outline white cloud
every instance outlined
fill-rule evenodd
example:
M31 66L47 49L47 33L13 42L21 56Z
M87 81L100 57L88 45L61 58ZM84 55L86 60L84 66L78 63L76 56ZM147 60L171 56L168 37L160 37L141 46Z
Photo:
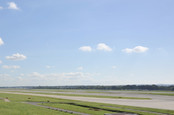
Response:
M89 46L83 46L79 48L79 50L87 52L91 52L92 50L93 49Z
M141 46L137 46L131 49L132 48L129 48L123 49L122 51L126 53L142 53L147 51L148 49L149 51L149 48Z
M34 77L38 77L40 78L47 77L43 74L41 74L37 72L34 72L30 74L27 76Z
M100 50L108 51L112 51L112 48L111 48L105 44L104 43L100 43L97 45L97 49Z
M0 10L4 9L2 8L4 7L0 6Z
M76 69L80 71L83 70L83 67L81 66Z
M26 56L22 54L16 53L16 54L11 55L13 56L6 56L7 61L8 60L12 60L16 61L19 60L23 60L27 58Z
M36 72L34 72L30 74L26 74L25 77L19 76L23 78L23 83L25 83L25 85L29 83L35 85L41 84L42 85L71 85L86 84L91 83L93 80L92 76L94 76L93 74L80 72L76 72L62 73L55 73L43 74Z
M79 78L82 79L80 78L85 78L90 76L93 75L89 73L77 72L62 73L55 73L45 74L41 74L37 72L34 72L30 74L27 75L31 77L42 78L49 78L53 77L57 78L70 79L74 80Z
M0 64L2 64L2 61L0 59Z
M72 72L68 73L63 73L60 75L68 78L72 79L76 80L75 79L83 78L87 78L85 77L92 75L90 73L76 72Z
M114 65L113 67L112 65L112 69L116 69L118 67Z
M133 49L134 51L134 52L138 53L142 53L147 51L149 48L141 46L137 46Z
M3 45L4 43L1 37L0 39L0 45Z
M3 80L6 78L10 77L10 75L8 74L0 74L0 79Z
M21 66L13 65L9 65L11 66L7 65L3 65L2 68L7 69L19 69L20 67Z
M48 69L56 67L55 66L46 65L47 70Z
M19 9L16 4L17 3L12 2L8 2L8 9L19 10Z
M125 49L124 49L121 51L128 53L132 53L133 51L133 49L127 48Z

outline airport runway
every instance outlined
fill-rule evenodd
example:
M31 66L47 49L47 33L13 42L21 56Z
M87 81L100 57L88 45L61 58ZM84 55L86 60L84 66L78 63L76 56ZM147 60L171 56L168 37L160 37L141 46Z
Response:
M92 102L105 103L113 104L126 105L130 106L145 107L154 108L163 109L174 110L174 96L163 96L155 95L150 95L153 97L152 100L143 100L127 99L119 99L103 98L86 97L67 96L53 95L40 94L28 93L11 92L4 91L0 91L0 93L7 93L14 94L27 95L38 96L49 97L65 99L76 100ZM144 94L144 98L145 97L147 97L147 94ZM126 95L126 97L132 96L130 95ZM143 94L141 94L141 98L142 96ZM149 94L148 97L150 96ZM154 97L156 96L156 98Z

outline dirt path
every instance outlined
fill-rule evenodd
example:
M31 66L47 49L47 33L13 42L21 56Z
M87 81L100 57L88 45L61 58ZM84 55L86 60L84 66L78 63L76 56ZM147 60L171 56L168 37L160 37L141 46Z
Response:
M126 105L130 106L145 107L153 108L162 109L174 110L174 103L173 101L161 100L139 100L123 99L117 99L101 98L85 97L68 96L51 95L41 94L24 93L12 92L8 92L0 91L0 93L6 93L15 94L26 95L39 96L46 97L59 98L66 99L75 100L86 101L91 102L106 103L113 104Z

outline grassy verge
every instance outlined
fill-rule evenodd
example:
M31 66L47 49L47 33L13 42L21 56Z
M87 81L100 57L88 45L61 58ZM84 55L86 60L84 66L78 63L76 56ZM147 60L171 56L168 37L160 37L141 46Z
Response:
M174 96L174 93L140 93L142 94L146 94L157 95L161 95L170 96Z
M57 111L50 111L50 110L38 107L37 107L30 105L22 103L20 102L24 101L28 101L27 100L26 96L15 95L5 94L0 94L0 97L6 98L7 97L9 98L11 102L5 102L2 100L0 100L0 115L54 115L58 114L63 115L71 115L66 113L65 113ZM35 100L37 100L36 98Z

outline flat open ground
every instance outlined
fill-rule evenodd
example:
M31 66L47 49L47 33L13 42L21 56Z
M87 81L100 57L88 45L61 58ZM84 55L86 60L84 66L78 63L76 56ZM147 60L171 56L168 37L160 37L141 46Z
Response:
M157 95L149 94L143 94L146 93L150 93L146 91L101 91L79 90L67 90L63 91L55 90L1 90L0 92L7 93L15 94L28 95L38 96L49 97L65 99L76 100L91 102L105 103L112 104L126 105L130 106L145 107L152 108L163 109L174 110L174 96ZM132 99L119 99L105 98L87 97L75 96L75 94L82 95L100 95L109 96L134 97L151 98L151 100ZM61 94L74 94L74 96L68 96L58 95ZM162 93L173 93L174 95L174 92L159 92ZM159 93L157 92L149 92L152 93ZM44 93L46 94L43 94Z

